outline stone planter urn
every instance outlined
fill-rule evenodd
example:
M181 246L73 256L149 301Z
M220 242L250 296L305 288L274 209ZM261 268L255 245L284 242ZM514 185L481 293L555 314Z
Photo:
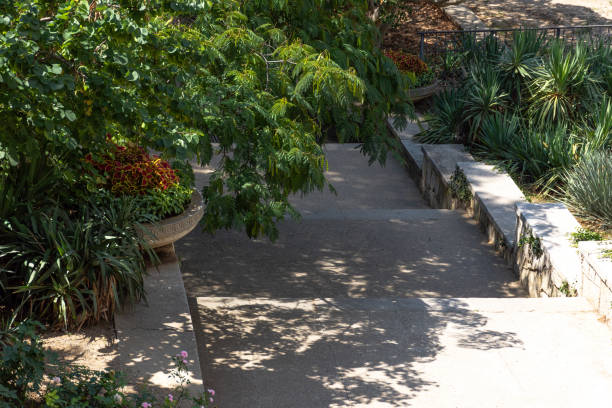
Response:
M197 190L193 190L191 202L183 212L176 216L166 218L154 224L142 224L146 231L144 235L150 246L154 249L170 245L182 238L194 229L199 222L203 215L204 210L202 194Z
M436 79L432 84L422 87L410 89L408 91L408 95L410 99L413 103L430 97L434 94L439 90L439 83Z

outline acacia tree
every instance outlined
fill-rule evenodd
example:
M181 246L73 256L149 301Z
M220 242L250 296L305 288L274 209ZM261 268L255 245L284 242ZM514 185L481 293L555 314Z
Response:
M333 130L341 141L358 141L371 160L383 161L388 150L395 147L385 128L386 116L392 113L404 114L410 111L399 72L377 47L379 33L367 16L367 4L356 0L176 0L0 0L0 168L22 166L40 156L61 170L78 195L83 182L80 167L84 153L102 150L107 134L162 151L165 156L181 159L196 158L200 164L208 164L215 153L221 156L221 163L203 192L207 204L203 223L207 230L245 226L248 236L276 235L275 221L294 211L287 200L290 194L324 188L326 163L320 144Z

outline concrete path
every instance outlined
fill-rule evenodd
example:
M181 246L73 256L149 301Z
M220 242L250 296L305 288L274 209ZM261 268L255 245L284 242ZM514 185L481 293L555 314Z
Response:
M578 400L567 397L573 386L583 387L581 401L595 401L583 406L598 407L612 397L612 363L611 334L580 299L560 304L556 299L542 310L541 299L527 299L511 271L486 242L475 223L458 212L429 209L400 163L391 158L384 168L367 162L352 145L330 145L326 147L330 167L329 177L339 196L325 192L293 200L304 216L300 221L284 221L280 226L280 239L273 243L266 240L249 241L243 232L221 231L213 237L195 231L178 243L177 250L193 316L205 382L217 390L219 407L444 407L564 407ZM198 183L206 182L207 169L199 170Z

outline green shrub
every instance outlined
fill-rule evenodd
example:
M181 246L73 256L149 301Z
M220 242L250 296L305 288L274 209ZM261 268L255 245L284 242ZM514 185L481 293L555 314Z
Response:
M477 140L483 121L492 116L498 114L506 109L508 101L508 93L504 91L499 74L494 67L487 65L479 68L473 67L470 73L470 77L464 86L465 90L463 119L467 126L468 130L465 140L465 144L472 144Z
M575 232L571 233L572 242L575 247L579 242L586 241L599 241L603 240L603 236L597 232L582 228L580 228Z
M70 212L57 208L36 210L31 208L24 214L4 220L0 227L0 295L2 303L21 315L34 316L39 319L66 326L78 326L103 319L109 321L117 308L144 298L143 279L145 271L145 256L155 260L155 255L148 246L138 223L152 219L138 213L135 200L126 197L108 200L103 208L91 203Z
M606 228L612 228L612 153L607 150L599 152L594 152L587 155L573 168L567 171L564 175L563 200L570 208L582 217L602 224Z
M38 392L43 378L45 359L48 355L43 349L41 340L36 331L41 325L35 322L27 320L13 327L7 327L0 331L0 407L21 407L29 392L34 393ZM6 405L2 404L3 400Z
M544 44L544 38L543 34L539 34L534 30L514 31L510 47L505 48L499 60L499 65L504 83L504 88L508 90L515 103L520 104L525 91L525 83L531 78L534 69L539 63L539 54Z
M553 42L543 63L534 69L533 77L529 84L531 95L529 110L530 116L538 127L546 127L552 124L566 123L577 118L582 114L589 111L604 93L598 83L600 79L590 69L586 46L579 43L572 49L568 50L563 42Z
M176 381L176 385L165 397L158 399L145 388L139 387L139 392L134 394L126 394L124 390L126 385L125 376L122 372L108 371L93 371L83 367L58 363L56 357L44 349L36 330L42 327L38 322L27 321L21 323L9 330L0 331L0 407L5 408L21 408L28 407L57 408L172 408L180 407L208 408L213 406L215 393L213 389L208 388L200 395L191 395L186 387L189 383L186 351L182 351L172 358L175 367L168 375Z
M465 106L463 98L463 91L454 89L446 89L434 96L433 101L433 114L427 118L428 129L416 135L415 140L420 143L430 143L434 144L445 143L455 143L464 125L463 117Z

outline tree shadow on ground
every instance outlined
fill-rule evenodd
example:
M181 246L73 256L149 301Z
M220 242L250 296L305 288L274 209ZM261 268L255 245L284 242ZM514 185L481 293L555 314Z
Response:
M428 304L418 299L386 300L351 300L347 299L289 300L200 298L194 313L204 375L218 392L220 405L230 407L326 407L371 406L392 407L407 406L416 394L438 386L434 380L424 378L416 365L433 361L443 349L440 338L450 326L461 333L457 341L459 347L483 350L522 346L521 342L514 333L483 330L488 318L469 310L460 300L447 299L444 304Z

